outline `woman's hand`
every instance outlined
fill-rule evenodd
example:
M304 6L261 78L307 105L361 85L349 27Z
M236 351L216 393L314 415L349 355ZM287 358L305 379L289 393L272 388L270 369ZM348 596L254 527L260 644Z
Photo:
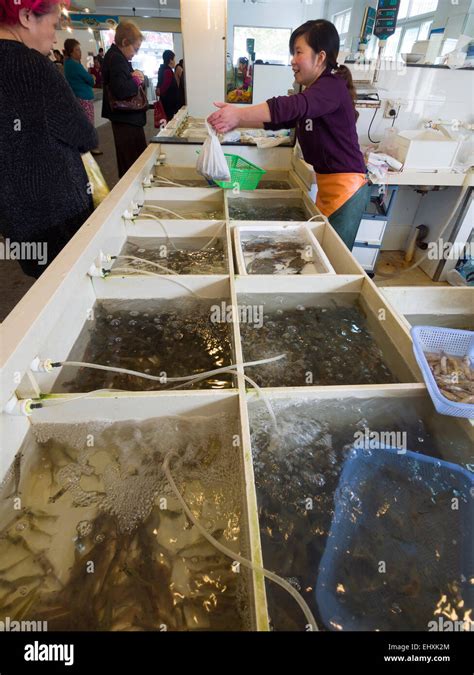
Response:
M132 77L138 78L143 84L144 79L144 75L142 71L138 70L135 70L131 73Z
M210 125L219 133L225 133L234 129L239 126L240 121L239 108L226 103L217 102L213 104L220 109L219 110L211 114L207 119Z

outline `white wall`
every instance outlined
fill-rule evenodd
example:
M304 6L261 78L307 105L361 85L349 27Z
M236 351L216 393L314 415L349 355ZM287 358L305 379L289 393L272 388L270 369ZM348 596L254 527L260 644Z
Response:
M225 56L226 0L181 0L181 24L184 48L184 55L186 70L186 88L189 113L197 117L207 117L213 109L213 101L223 101L225 94Z
M323 18L332 21L333 15L340 12L348 9L352 9L348 33L344 49L351 51L357 51L360 31L364 13L366 6L377 7L377 0L329 0L325 5Z
M288 89L292 88L294 76L291 66L269 65L262 65L256 64L254 68L253 99L253 104L261 103L274 96L287 95Z
M391 119L382 118L386 100L400 100L402 105L399 116L394 125L400 130L416 129L426 120L442 119L447 120L457 119L470 123L474 122L473 93L473 70L454 70L442 68L425 68L416 66L397 70L381 70L376 86L382 102L382 108L378 111L371 129L372 139L379 140L383 135L384 129L390 127L392 123ZM363 144L368 142L367 131L374 110L366 109L359 109L358 132Z
M445 28L444 37L451 38L458 38L467 23L467 17L471 8L471 0L457 0L456 5L447 0L439 0L438 7L434 19L432 29L439 28Z
M176 63L178 63L183 57L184 59L183 49L183 45L182 34L180 33L173 33L174 51L175 51L176 59Z

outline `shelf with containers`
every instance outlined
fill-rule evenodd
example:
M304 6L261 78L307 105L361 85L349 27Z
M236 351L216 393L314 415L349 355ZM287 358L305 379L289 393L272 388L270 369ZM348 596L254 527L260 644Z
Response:
M361 221L356 237L352 253L361 265L365 271L373 273L382 244L386 228L392 212L398 190L398 186L384 186L372 185L371 188L370 198L363 213Z

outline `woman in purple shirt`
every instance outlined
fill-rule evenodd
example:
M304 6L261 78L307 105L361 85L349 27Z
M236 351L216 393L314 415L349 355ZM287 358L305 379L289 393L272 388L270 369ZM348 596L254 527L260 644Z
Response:
M360 222L369 194L365 163L359 146L356 128L355 92L350 71L346 66L338 66L339 36L334 25L326 20L315 20L307 22L294 31L290 39L291 62L297 83L305 86L304 92L296 95L275 97L261 104L245 108L240 108L224 103L215 103L219 110L210 115L209 121L218 132L224 133L238 127L263 127L267 129L274 129L295 127L305 161L314 166L318 187L316 205L329 220L348 248L352 249Z

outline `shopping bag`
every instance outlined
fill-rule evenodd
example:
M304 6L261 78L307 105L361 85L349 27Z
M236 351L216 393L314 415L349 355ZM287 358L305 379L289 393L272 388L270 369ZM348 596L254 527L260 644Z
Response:
M214 129L206 122L208 134L197 160L196 168L199 174L203 175L205 178L215 180L230 181L230 171L221 145Z
M89 185L92 193L94 209L98 207L102 201L106 198L110 191L99 167L96 161L90 152L88 152L82 155L82 160L88 177Z
M166 126L167 122L167 117L163 105L159 99L157 99L154 104L154 124L155 128L159 128L162 129Z

